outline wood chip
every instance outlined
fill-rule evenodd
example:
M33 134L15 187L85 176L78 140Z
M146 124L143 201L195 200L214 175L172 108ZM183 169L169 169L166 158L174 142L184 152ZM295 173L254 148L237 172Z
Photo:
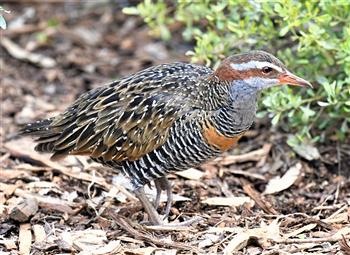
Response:
M22 255L28 255L30 254L32 238L31 230L31 226L29 223L25 223L20 225L19 234L19 253Z
M1 182L3 179L4 181L19 178L29 176L29 175L26 171L11 169L1 169L0 174L0 178Z
M38 201L34 198L28 197L26 198L25 198L18 204L14 207L10 213L10 218L16 221L20 222L24 222L28 221L30 217L36 213L38 209Z
M4 192L5 195L8 196L12 195L15 190L21 185L17 184L12 184L0 183L0 191Z
M74 210L70 207L77 207L79 206L75 203L70 203L67 201L61 200L61 199L49 196L42 196L38 194L32 194L21 189L16 189L15 194L20 197L30 198L34 199L38 201L38 205L42 208L45 208L52 211L57 211L69 214L74 214Z
M36 243L39 243L45 240L47 236L45 232L45 230L43 226L38 224L34 224L32 228L34 233L34 238L36 239L34 239Z
M17 249L16 240L12 239L0 239L0 245L6 246L5 247L8 251L11 250Z
M61 240L60 239L61 248L86 252L90 252L91 255L91 251L100 248L104 246L107 239L106 232L102 230L94 229L85 229L87 230L75 231L67 231L63 232L60 236Z

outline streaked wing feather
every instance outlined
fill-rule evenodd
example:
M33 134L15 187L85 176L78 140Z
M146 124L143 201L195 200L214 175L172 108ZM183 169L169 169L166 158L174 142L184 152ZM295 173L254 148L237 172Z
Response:
M136 160L165 143L170 129L176 120L184 114L192 109L194 103L191 99L192 91L186 88L186 83L193 83L195 78L201 75L209 73L211 69L201 68L183 64L179 65L174 65L163 65L144 70L136 74L115 82L104 87L100 87L84 94L80 97L62 114L56 117L49 126L49 130L55 132L49 132L38 140L42 145L37 145L43 149L48 148L53 154L52 159L60 158L69 154L80 155L88 155L95 158L101 158L106 161L113 160L118 161L127 160Z

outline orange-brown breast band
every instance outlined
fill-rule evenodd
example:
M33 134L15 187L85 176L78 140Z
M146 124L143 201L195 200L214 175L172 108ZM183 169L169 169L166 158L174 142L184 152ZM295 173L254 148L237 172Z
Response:
M244 132L233 137L228 137L218 132L215 127L209 124L209 125L204 127L203 134L207 144L220 150L221 151L226 151L234 147L237 143L244 133Z

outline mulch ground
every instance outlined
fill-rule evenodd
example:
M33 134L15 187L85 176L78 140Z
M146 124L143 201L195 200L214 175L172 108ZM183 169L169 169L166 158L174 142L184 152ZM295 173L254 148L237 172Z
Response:
M169 219L170 222L180 222L194 217L201 218L190 227L152 227L142 223L147 217L140 204L130 190L124 177L84 157L70 157L58 162L50 161L50 155L35 153L32 139L19 137L16 133L22 124L55 115L66 108L78 95L92 88L155 64L176 61L188 61L184 53L193 46L180 41L179 31L174 31L174 39L167 43L160 42L150 36L147 28L139 18L122 15L121 8L129 1L117 1L114 5L93 1L82 4L57 3L53 4L39 4L34 1L29 4L3 4L4 8L12 12L5 15L9 29L1 31L0 60L1 71L0 182L0 254L350 254L350 143L331 142L316 147L291 148L286 143L288 134L270 128L268 119L260 119L242 140L238 148L198 168L170 175L175 196ZM148 189L150 196L154 195L154 189Z

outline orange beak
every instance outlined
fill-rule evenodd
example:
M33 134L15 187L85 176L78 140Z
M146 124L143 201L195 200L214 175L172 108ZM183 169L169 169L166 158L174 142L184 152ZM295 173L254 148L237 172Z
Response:
M280 75L278 79L280 84L287 84L297 86L307 86L311 88L313 88L312 84L309 82L299 77L288 71L286 71L286 72Z

